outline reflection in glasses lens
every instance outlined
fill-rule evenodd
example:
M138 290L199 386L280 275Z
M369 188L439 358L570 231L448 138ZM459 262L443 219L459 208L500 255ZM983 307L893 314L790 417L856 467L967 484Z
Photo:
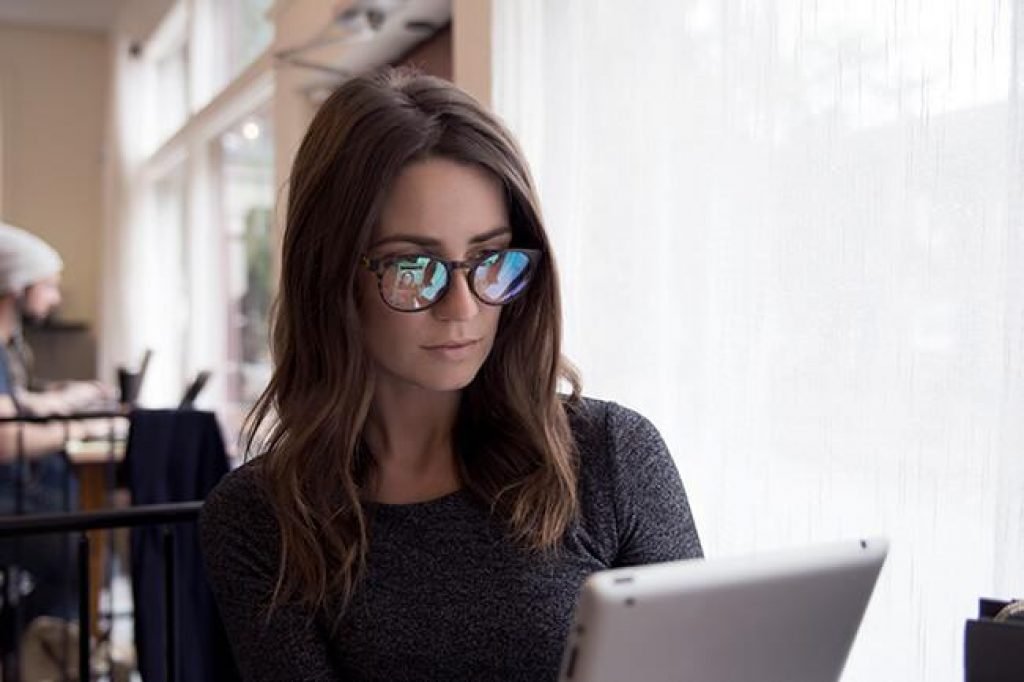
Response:
M508 251L494 253L480 263L473 272L473 284L475 293L484 301L493 304L503 304L509 302L523 291L531 273L531 263L529 254L523 251Z
M471 290L482 302L492 305L503 305L510 302L524 291L530 280L539 252L528 250L508 249L490 253L466 263L450 262L424 255L403 256L385 261L378 272L381 295L386 304L397 310L410 312L424 309L440 300L448 289L452 269L468 268Z

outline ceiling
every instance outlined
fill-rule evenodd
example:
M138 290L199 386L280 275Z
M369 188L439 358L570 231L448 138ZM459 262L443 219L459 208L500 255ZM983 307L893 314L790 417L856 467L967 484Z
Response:
M173 4L173 0L0 0L0 23L49 28L61 28L103 32L111 30L122 6L129 2L134 14L155 14L159 18ZM451 17L451 0L405 0L398 3L398 14L406 18L413 18L444 23ZM369 0L348 0L334 3L340 8L347 5L378 4ZM386 6L392 4L392 0L379 0L379 4ZM387 38L388 30L378 37Z
M0 23L6 23L53 28L63 28L105 32L113 25L118 10L124 0L0 0Z

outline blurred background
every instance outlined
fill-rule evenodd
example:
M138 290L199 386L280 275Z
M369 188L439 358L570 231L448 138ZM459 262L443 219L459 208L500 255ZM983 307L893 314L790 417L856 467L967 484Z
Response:
M687 486L707 554L715 556L868 535L889 536L893 547L843 680L945 682L963 679L963 632L980 596L1024 597L1024 36L1024 0L344 0L0 0L0 218L41 235L63 254L65 299L56 318L30 332L38 363L56 377L113 379L116 367L137 365L146 348L154 351L139 403L154 407L173 404L199 370L213 371L198 405L216 413L232 450L241 419L270 376L267 336L291 159L317 106L337 82L381 65L407 63L455 82L495 110L518 135L533 169L562 276L567 354L582 370L586 393L623 403L649 416L665 436Z

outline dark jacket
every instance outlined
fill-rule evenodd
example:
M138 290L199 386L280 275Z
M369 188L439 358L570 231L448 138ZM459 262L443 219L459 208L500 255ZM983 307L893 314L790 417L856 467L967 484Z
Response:
M132 413L125 467L134 505L168 503L203 499L229 469L224 443L216 418L212 413L189 410L137 410ZM238 678L220 618L203 569L195 523L174 525L176 596L178 680L193 682L229 682ZM165 682L164 669L165 634L163 529L159 527L143 527L132 530L131 559L138 669L145 682Z

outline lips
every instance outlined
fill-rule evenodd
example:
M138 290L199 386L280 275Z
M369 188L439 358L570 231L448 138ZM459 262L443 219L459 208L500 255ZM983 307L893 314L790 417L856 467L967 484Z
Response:
M428 350L455 350L471 346L479 342L479 339L471 339L469 340L464 340L445 342L445 343L426 346L423 347Z

